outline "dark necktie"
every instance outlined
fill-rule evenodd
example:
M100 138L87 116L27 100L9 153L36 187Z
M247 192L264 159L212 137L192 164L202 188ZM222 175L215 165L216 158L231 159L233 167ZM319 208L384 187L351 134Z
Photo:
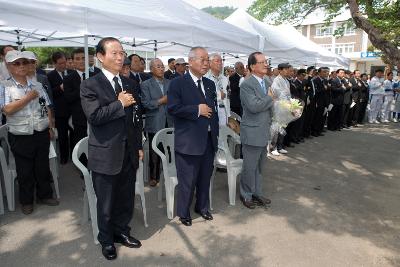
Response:
M201 84L201 80L199 80L201 79L197 80L197 87L199 91L202 96L205 96L202 90Z
M113 79L113 80L115 84L115 91L117 98L119 94L120 93L122 92L122 89L119 83L118 78L116 75Z
M85 73L82 73L82 80L85 80L85 75L86 77Z
M65 77L65 73L63 72L65 71L61 72L62 79L66 78Z
M137 82L139 82L140 84L141 81L139 73L138 74L137 72L136 77Z

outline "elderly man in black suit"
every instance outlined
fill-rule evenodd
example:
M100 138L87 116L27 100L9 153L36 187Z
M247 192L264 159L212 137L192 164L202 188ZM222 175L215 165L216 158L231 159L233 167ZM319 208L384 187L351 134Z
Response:
M242 110L240 96L240 81L241 79L244 75L244 70L245 72L244 66L242 62L236 62L235 65L235 74L229 77L230 91L230 105L231 111L232 111L241 116L242 114Z
M66 69L67 65L66 57L64 53L60 52L55 52L52 56L52 60L54 64L55 68L54 70L49 72L47 76L51 86L53 94L54 105L55 113L55 125L57 129L58 134L58 138L60 150L60 163L65 165L68 161L70 153L70 145L69 136L72 137L73 135L71 130L68 135L69 129L68 124L68 120L70 116L70 111L67 104L64 94L64 88L63 81L65 77L70 71Z
M142 141L141 105L138 95L138 84L120 75L125 55L121 44L116 38L108 37L101 39L96 49L97 57L102 63L103 68L101 72L81 83L81 97L82 107L90 126L88 154L88 167L92 172L93 184L97 199L97 217L99 232L98 239L102 247L102 252L105 258L109 260L115 259L117 255L114 243L120 243L126 247L137 248L141 246L140 241L130 236L130 230L129 223L132 219L134 203L136 172L139 162L143 158Z
M177 213L183 225L188 226L192 226L192 221L190 213L190 208L194 192L196 189L196 199L195 212L199 214L206 220L212 220L213 218L209 211L209 192L210 180L213 170L214 157L217 150L217 139L219 131L218 118L218 108L215 83L207 78L203 77L209 69L209 59L207 49L200 47L193 47L189 53L189 71L185 75L176 78L172 80L168 92L168 112L173 117L175 130L175 156L178 182Z
M164 78L164 66L161 60L157 58L150 61L150 68L153 75L151 79L145 81L141 84L142 98L142 104L146 111L146 121L144 129L149 139L149 143L151 144L155 134L160 130L172 125L171 121L168 120L166 107L167 101L167 92L170 84L170 80ZM150 154L150 160L149 164L150 170L150 186L156 186L159 180L160 168L160 159L151 147ZM162 147L160 147L161 151Z

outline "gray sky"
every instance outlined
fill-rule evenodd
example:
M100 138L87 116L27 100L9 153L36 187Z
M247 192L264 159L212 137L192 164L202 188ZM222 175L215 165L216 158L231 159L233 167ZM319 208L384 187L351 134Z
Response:
M237 8L247 9L251 4L254 0L182 0L184 1L199 9L210 6L231 6Z

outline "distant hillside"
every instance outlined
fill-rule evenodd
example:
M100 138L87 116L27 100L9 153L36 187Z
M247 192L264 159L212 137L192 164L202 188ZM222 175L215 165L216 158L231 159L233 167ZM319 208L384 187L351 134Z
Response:
M233 13L236 9L236 8L226 6L220 7L213 7L209 6L209 7L202 8L202 10L222 20L226 18Z

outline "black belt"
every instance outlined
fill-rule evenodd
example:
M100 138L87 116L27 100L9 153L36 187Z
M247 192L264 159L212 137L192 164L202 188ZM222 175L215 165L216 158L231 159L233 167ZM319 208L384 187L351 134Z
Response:
M218 104L219 108L224 108L225 107L224 104L219 104L219 106Z

